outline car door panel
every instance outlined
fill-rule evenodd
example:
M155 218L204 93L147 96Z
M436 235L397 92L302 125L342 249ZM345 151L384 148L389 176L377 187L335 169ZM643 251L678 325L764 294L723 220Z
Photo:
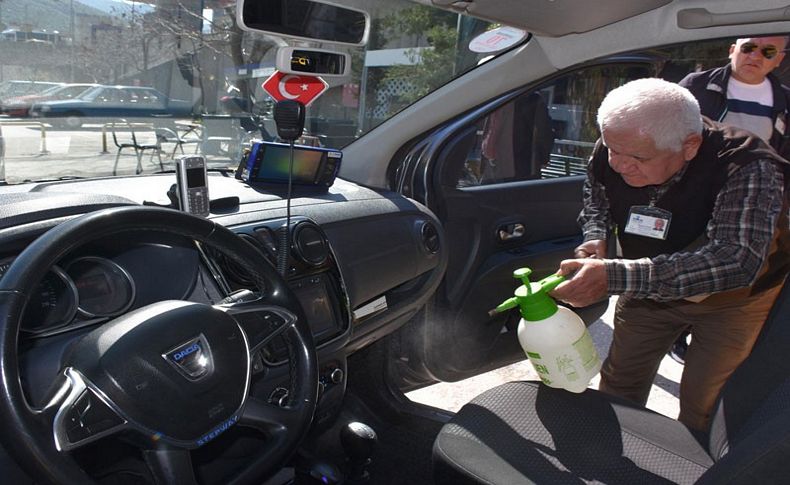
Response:
M572 257L573 250L581 241L581 234L575 219L580 211L582 176L545 181L532 181L469 189L450 190L443 197L447 208L441 215L450 251L450 258L444 284L435 304L426 343L425 359L433 374L443 380L458 380L484 369L523 359L514 331L520 317L515 310L503 315L488 316L488 312L511 295L520 282L511 275L519 267L531 267L535 280L554 273L562 260ZM605 303L582 309L578 312L590 323L599 317L606 308ZM503 240L499 237L500 228L520 224L525 228L522 236Z
M516 330L520 316L517 310L492 315L488 312L510 296L521 282L513 278L514 269L531 267L533 282L556 272L563 259L573 258L573 249L583 241L577 218L582 206L582 191L588 158L598 134L594 116L605 92L629 80L651 74L653 64L628 61L584 66L532 88L509 94L463 119L428 136L424 145L436 146L427 162L422 158L423 176L412 176L411 193L420 196L442 221L449 248L449 260L444 282L424 316L424 322L409 348L410 379L455 381L526 358L517 341ZM598 319L608 307L608 298L596 304L575 310L588 325Z

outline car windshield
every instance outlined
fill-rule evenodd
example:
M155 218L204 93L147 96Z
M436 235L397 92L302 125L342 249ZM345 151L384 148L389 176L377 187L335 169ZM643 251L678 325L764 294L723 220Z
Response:
M230 170L237 167L252 139L277 140L277 133L272 114L274 101L261 85L274 73L278 46L297 43L241 29L236 22L236 2L227 0L149 1L90 0L32 3L26 0L2 0L1 7L3 55L0 59L0 126L6 154L0 164L0 180L7 184L59 179L133 175L172 170L176 156L201 152L207 159L209 169ZM410 104L499 53L525 40L526 34L513 28L507 41L492 39L491 32L508 28L404 0L349 1L350 6L369 12L371 24L367 45L335 47L314 43L315 48L333 49L350 54L350 74L340 77L326 77L327 89L307 106L304 135L296 143L342 149ZM58 97L58 88L77 84L87 88ZM28 96L20 103L10 104L12 97Z

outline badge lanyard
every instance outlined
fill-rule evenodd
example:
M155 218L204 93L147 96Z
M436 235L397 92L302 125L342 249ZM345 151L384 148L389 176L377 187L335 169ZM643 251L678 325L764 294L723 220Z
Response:
M632 206L629 212L628 221L623 232L630 234L653 238L655 239L666 240L672 216L671 212L655 206L657 189L653 188L651 193L649 206L641 205Z

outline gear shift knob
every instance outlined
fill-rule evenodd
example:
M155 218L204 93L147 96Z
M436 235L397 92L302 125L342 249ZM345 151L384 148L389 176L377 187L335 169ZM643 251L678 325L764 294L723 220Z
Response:
M363 423L357 422L351 422L341 429L340 436L341 443L346 454L354 460L363 460L368 458L372 455L373 449L377 441L377 436L374 430L369 426Z
M348 457L348 463L349 467L348 476L348 483L365 483L370 479L366 469L367 465L370 463L374 448L377 442L377 436L374 430L369 426L360 422L350 422L340 430L340 440L343 448Z

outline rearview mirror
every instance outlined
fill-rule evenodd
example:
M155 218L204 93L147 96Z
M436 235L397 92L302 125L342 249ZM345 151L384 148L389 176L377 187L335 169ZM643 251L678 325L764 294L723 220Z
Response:
M363 11L313 0L238 0L237 18L239 26L244 30L264 32L275 36L314 41L360 46L366 44L369 28L369 15Z
M282 72L292 74L299 74L320 75L326 77L338 77L347 76L350 70L350 54L320 49L296 47L282 47L277 50L276 69Z

